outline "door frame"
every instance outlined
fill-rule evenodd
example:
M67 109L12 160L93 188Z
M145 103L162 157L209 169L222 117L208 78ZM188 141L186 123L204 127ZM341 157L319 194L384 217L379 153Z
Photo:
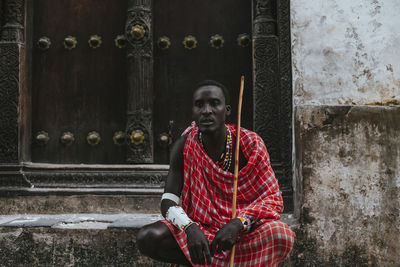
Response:
M2 0L0 7L0 18L3 22L0 37L0 61L2 68L0 72L0 90L7 93L7 98L1 101L2 106L0 111L7 116L0 116L0 124L5 126L0 129L0 191L9 192L8 188L26 188L39 187L77 188L90 187L95 188L102 186L113 188L122 187L132 189L132 194L137 194L138 190L152 189L156 194L161 194L169 165L89 165L83 166L30 163L31 129L31 76L32 32L31 27L33 14L32 1L16 0ZM272 157L271 163L279 180L285 201L286 211L293 211L292 166L292 81L290 25L290 0L252 0L253 92L254 99L253 128L264 140ZM152 6L152 0L129 0L128 12L132 12L132 7ZM152 135L152 122L145 126L148 133ZM132 76L127 78L135 82L138 78ZM152 82L150 81L147 89L152 90ZM127 129L133 127L127 123ZM126 36L129 30L126 26ZM127 25L131 23L127 18ZM152 31L150 26L150 39Z

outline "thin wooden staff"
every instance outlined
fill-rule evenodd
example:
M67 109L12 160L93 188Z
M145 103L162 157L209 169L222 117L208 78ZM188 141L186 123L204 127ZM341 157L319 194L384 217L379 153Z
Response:
M233 188L232 209L232 219L236 218L237 186L239 170L239 160L240 140L240 136L241 118L242 102L244 86L244 76L241 76L241 83L239 95L238 110L237 124L236 139L235 156L234 175ZM231 251L230 266L231 267L233 267L235 252L235 247L234 245Z

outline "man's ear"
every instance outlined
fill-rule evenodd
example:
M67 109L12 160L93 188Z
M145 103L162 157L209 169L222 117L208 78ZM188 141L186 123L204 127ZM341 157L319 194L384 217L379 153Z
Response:
M226 105L226 114L228 117L231 113L231 106L230 105Z

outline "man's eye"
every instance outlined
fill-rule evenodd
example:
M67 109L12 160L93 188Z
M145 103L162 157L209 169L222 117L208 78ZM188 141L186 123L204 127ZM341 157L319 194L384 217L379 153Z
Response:
M220 104L220 101L218 100L214 100L213 102L212 100L212 105L215 106Z
M196 102L195 105L197 107L202 107L203 105L204 104L200 102Z

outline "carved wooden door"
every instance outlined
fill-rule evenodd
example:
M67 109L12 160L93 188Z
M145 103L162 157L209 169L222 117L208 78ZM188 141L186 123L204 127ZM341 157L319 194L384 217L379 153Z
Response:
M34 162L68 163L168 163L169 145L191 122L191 97L193 86L202 79L214 79L226 84L230 90L234 115L236 110L239 78L242 73L246 78L246 88L243 117L243 126L252 129L252 114L251 5L250 1L238 1L232 4L230 0L218 1L154 1L153 5L148 1L100 1L89 0L81 1L34 1L33 24L33 69L32 77L33 135L32 157Z
M190 1L173 0L169 1L154 1L154 78L154 101L154 128L157 140L155 144L155 160L159 162L167 162L168 152L160 141L163 132L167 133L170 121L173 121L172 135L175 140L191 122L192 91L195 84L205 79L213 79L225 84L230 92L233 111L229 122L236 122L238 90L240 85L240 76L245 75L246 80L243 112L242 119L244 127L253 129L252 81L251 16L251 1L232 1L228 0L214 1L210 0L202 1Z
M233 113L229 122L235 122L238 90L240 75L245 75L246 81L242 119L244 127L255 130L264 140L270 153L271 161L280 183L287 204L292 204L292 149L291 121L292 117L289 0L272 1L268 0L238 1L216 0L117 0L42 0L31 3L33 18L31 81L32 109L32 136L31 157L33 162L65 163L116 164L168 163L169 146L191 122L191 100L193 85L204 79L214 79L223 83L229 88Z
M123 40L127 10L127 1L101 0L40 0L33 3L32 86L32 158L33 162L68 163L124 163L126 146L120 132L125 132L126 118L127 75L125 41Z

